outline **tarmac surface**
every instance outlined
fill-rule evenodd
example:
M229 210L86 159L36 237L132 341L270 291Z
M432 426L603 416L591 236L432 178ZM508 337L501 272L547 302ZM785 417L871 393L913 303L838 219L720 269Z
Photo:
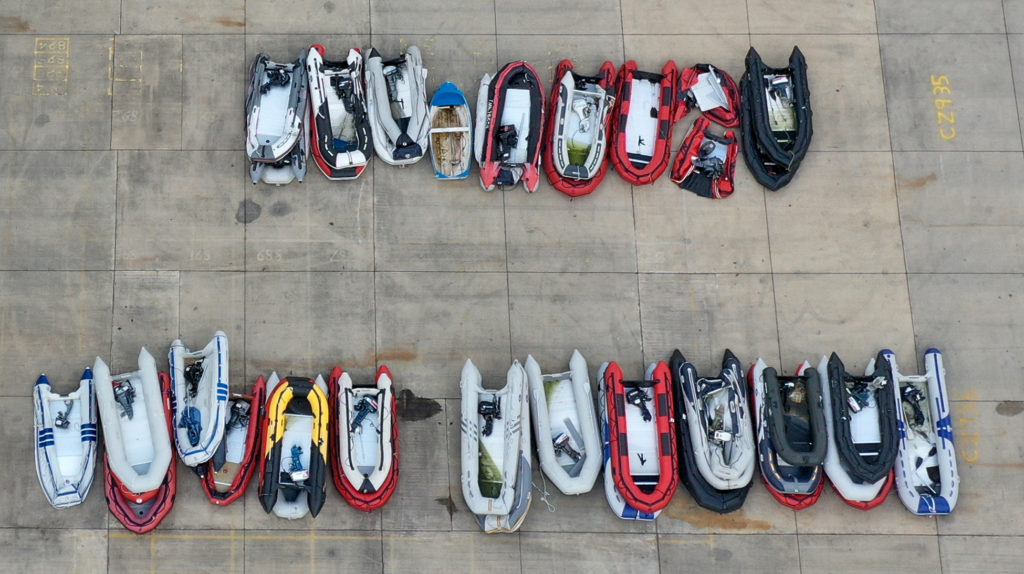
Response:
M255 0L134 2L1 0L0 9L0 471L0 570L11 572L597 572L768 571L1020 572L1024 567L1024 390L1019 362L1024 353L1024 0L922 1L671 0L480 1ZM512 359L532 353L546 371L563 369L574 347L586 355L593 375L602 361L618 360L629 374L679 348L703 370L715 368L727 346L749 365L759 356L786 370L836 350L853 371L884 347L894 349L907 371L933 345L945 353L962 485L956 513L940 519L911 516L894 495L867 513L846 506L830 488L815 506L794 514L756 483L743 510L722 516L698 509L682 488L656 524L621 521L610 512L600 487L580 498L551 494L551 513L537 491L521 533L485 536L467 513L459 485L459 372L468 357L497 385ZM259 51L286 62L315 41L334 54L373 45L386 55L417 44L430 71L429 89L454 80L475 103L478 78L508 60L529 59L548 87L556 62L568 56L585 72L628 58L655 72L671 57L682 67L708 61L740 78L748 45L781 67L796 43L808 60L815 130L811 149L795 181L777 194L760 189L740 161L733 197L712 201L678 189L664 176L653 186L633 189L612 172L594 195L571 201L543 182L538 192L482 192L476 180L439 184L427 160L401 170L376 160L358 182L330 183L311 165L306 182L277 188L249 183L243 133L247 66ZM227 509L207 504L195 479L182 468L175 509L152 535L128 533L107 511L99 479L84 505L59 512L48 507L33 470L32 383L44 371L64 393L98 354L117 372L133 370L140 346L148 346L164 369L171 339L202 347L218 328L230 336L232 388L243 391L261 374L326 374L338 363L362 378L387 363L407 396L401 422L401 478L397 494L384 509L364 515L348 507L332 487L321 517L291 522L264 514L254 492ZM676 147L689 121L676 125Z

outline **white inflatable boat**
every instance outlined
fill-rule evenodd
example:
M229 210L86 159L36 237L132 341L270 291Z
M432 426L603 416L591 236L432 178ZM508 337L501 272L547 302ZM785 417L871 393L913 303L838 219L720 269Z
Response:
M593 399L586 359L575 349L569 363L570 371L553 374L542 374L539 364L531 356L527 357L525 367L530 389L531 414L541 469L563 494L574 495L586 493L592 489L601 467L600 445Z
M357 49L350 50L344 61L333 61L325 59L325 47L316 43L309 50L306 60L306 68L309 80L310 117L309 122L310 144L315 162L327 178L333 180L354 180L364 171L370 160L372 141L363 84L363 57Z
M60 395L52 392L50 382L45 374L40 375L34 387L36 444L35 457L37 473L41 486L51 505L57 508L74 506L84 501L93 482L96 456L97 430L97 416L92 371L87 368L83 373L77 390L66 395Z
M101 417L108 464L110 469L126 490L135 493L145 493L159 488L164 481L172 460L172 450L162 395L155 362L151 354L143 347L139 353L137 371L112 376L106 363L97 356L93 368L98 410Z
M599 382L598 403L602 442L604 481L604 489L607 502L615 514L622 519L648 521L655 520L661 513L660 509L652 513L641 511L627 503L619 491L615 484L612 467L612 461L611 430L608 417L607 395L608 391L605 385L605 373L610 363L602 363L597 376Z
M486 533L517 531L527 513L531 500L532 476L530 455L530 418L526 377L526 373L518 361L514 361L508 372L506 385L500 390L483 389L481 373L468 359L463 369L460 385L462 397L461 441L462 445L462 491L468 507Z
M912 513L920 515L944 515L953 511L957 503L959 483L949 403L947 395L942 354L938 349L929 348L924 355L925 375L905 375L900 372L893 351L886 349L880 353L890 364L898 391L896 396L899 433L899 447L894 469L897 492L902 502ZM873 362L867 366L869 371L875 370Z
M306 55L304 50L292 64L281 64L271 61L267 54L259 54L252 65L246 104L246 149L251 163L250 174L254 184L260 181L275 185L287 184L296 179L301 182L305 177L308 152L307 110L308 82L305 65Z
M430 130L429 143L435 175L439 179L464 179L469 176L471 161L473 156L472 141L473 125L469 105L463 93L452 82L444 82L432 97L430 105Z
M224 435L229 391L228 370L228 340L223 332L217 331L213 339L200 351L192 351L185 347L181 340L173 341L169 353L169 362L171 369L173 424L175 442L179 456L187 466L194 467L209 460L217 450Z
M835 426L832 394L827 387L829 357L824 355L818 366L819 379L825 386L822 393L822 397L827 429L827 446L823 467L834 489L848 505L864 510L868 510L882 503L888 495L893 483L892 473L874 482L865 482L851 476L842 465L833 430ZM870 410L863 416L872 416ZM876 409L873 405L870 409ZM877 413L874 417L877 421Z
M714 488L720 490L731 490L745 487L752 480L756 459L753 428L746 395L744 374L740 361L727 349L724 354L722 369L717 377L703 377L698 375L695 367L689 364L684 367L682 385L687 418L697 465L702 477Z
M423 68L421 53L416 46L409 46L404 53L394 60L385 61L374 47L370 49L366 62L367 103L375 150L382 160L393 165L403 165L412 164L420 160L426 152L428 145L429 117L426 90L427 69Z

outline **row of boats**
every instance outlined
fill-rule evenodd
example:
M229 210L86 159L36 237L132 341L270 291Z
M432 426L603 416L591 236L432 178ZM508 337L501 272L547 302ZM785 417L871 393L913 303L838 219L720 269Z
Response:
M884 501L894 485L907 509L921 515L949 514L956 506L959 483L941 352L931 348L924 355L925 375L904 375L891 351L883 350L870 361L863 376L850 374L834 352L815 367L804 361L792 376L783 375L759 358L745 373L738 358L727 350L719 373L703 376L680 352L649 366L641 379L630 379L615 361L600 366L595 404L587 360L575 350L566 372L544 373L532 355L511 365L503 388L486 388L478 368L468 360L461 373L461 482L464 499L485 533L517 531L531 504L533 441L543 474L565 495L589 493L603 469L605 497L617 517L653 521L668 504L681 481L700 506L725 514L743 506L757 466L768 490L780 503L797 510L816 503L827 479L847 504L867 511ZM385 505L398 483L398 415L391 371L380 366L372 384L358 384L339 366L325 378L260 376L247 395L228 390L228 338L219 331L205 348L194 352L176 339L169 350L170 374L158 373L154 357L143 347L136 371L114 375L100 357L83 374L78 389L66 395L55 394L45 374L35 384L36 471L50 504L60 509L82 503L92 486L101 424L104 444L104 489L110 511L130 530L141 534L155 528L173 507L177 481L174 453L197 474L209 502L223 507L241 498L255 474L263 510L291 520L319 513L325 501L329 470L338 491L352 507L369 512Z
M366 56L354 48L342 58L328 60L324 46L316 44L305 50L291 63L277 63L261 53L252 64L246 104L247 119L246 144L253 180L279 185L305 178L309 153L329 180L357 179L375 154L387 164L404 166L417 162L430 151L436 176L441 179L463 179L470 175L472 157L478 163L481 186L486 190L522 185L529 193L538 189L541 165L553 187L573 198L593 192L607 174L609 163L630 185L650 185L671 167L671 179L681 187L706 197L723 198L733 193L735 165L740 149L756 181L775 191L790 182L806 152L813 134L806 62L798 47L794 47L786 68L767 67L752 47L746 57L746 72L738 85L726 71L706 63L679 70L671 60L657 73L641 71L633 60L619 68L606 61L593 77L579 73L569 59L558 64L548 100L536 70L526 61L509 62L494 74L484 74L478 87L475 123L467 99L457 86L446 81L428 101L426 93L426 72L419 49L413 45L395 59L387 60L373 47ZM673 127L693 110L701 112L688 129L676 158L671 160Z
M651 363L641 379L628 378L619 364L607 361L599 369L596 413L586 359L575 350L565 372L545 374L531 355L524 365L514 360L502 389L484 389L478 368L469 360L462 370L461 479L464 498L485 532L512 532L519 528L532 502L531 424L542 471L562 493L572 495L591 491L602 469L604 492L612 511L623 519L654 520L667 505L681 482L700 506L724 514L742 507L757 467L768 490L781 504L799 511L817 502L827 479L847 504L865 511L882 503L895 485L903 505L917 515L943 515L954 511L959 485L942 355L936 348L924 353L925 375L906 375L899 369L894 352L884 349L870 361L863 376L849 373L836 353L822 358L817 368L804 361L793 375L783 375L760 358L746 372L734 354L726 349L720 373L704 376L676 349L668 362Z
M173 507L177 481L173 452L198 475L209 502L223 507L242 497L254 475L259 475L259 499L266 512L292 519L318 514L325 502L328 467L338 490L350 506L369 512L386 504L399 480L396 405L391 372L381 365L372 384L358 384L339 366L328 377L259 377L248 394L230 393L228 373L228 339L218 331L208 345L197 351L190 350L176 339L169 349L170 374L158 372L154 357L142 347L136 371L113 375L101 357L83 373L78 389L66 395L55 394L45 373L35 384L36 467L40 483L51 505L61 508L77 505L86 498L93 480L100 422L103 430L105 495L111 512L130 531L144 533L154 529Z

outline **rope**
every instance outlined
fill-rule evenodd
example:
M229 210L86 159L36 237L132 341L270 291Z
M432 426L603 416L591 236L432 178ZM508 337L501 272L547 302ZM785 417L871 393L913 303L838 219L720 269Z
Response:
M546 478L542 471L541 474L543 487L538 487L535 482L531 482L533 488L541 492L540 500L547 506L549 512L555 512L556 508L553 503L549 501L550 492L548 492L547 487Z

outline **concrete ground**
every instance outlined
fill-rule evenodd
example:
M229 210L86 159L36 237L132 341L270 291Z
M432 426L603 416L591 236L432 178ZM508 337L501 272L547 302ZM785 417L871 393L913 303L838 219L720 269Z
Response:
M1018 360L1024 350L1024 151L1024 0L847 0L841 3L782 0L517 1L218 0L214 1L1 0L0 10L0 417L0 570L15 572L294 572L675 572L713 567L726 571L1021 571L1024 560L1024 392ZM552 513L537 499L519 534L484 536L468 516L458 482L458 375L468 356L495 382L513 359L532 353L545 369L559 369L578 347L592 364L617 359L631 373L679 348L703 370L714 367L727 346L747 364L759 356L786 369L836 350L854 370L882 347L893 348L908 367L931 345L945 351L962 480L959 506L950 518L912 517L894 496L867 514L847 507L830 490L815 507L796 513L779 506L758 483L741 511L721 517L698 509L682 489L656 524L638 524L615 519L599 490L578 498L551 495ZM683 66L707 60L740 77L748 44L779 66L797 43L809 61L816 133L796 181L779 193L764 192L740 164L734 197L715 202L680 190L664 177L652 187L631 188L613 173L593 196L571 201L543 183L537 193L480 191L476 180L438 184L427 161L401 170L378 161L355 183L330 183L312 168L305 184L276 188L249 183L243 145L243 102L248 64L260 50L286 61L315 41L336 55L356 45L392 54L411 43L422 47L432 89L453 79L475 100L475 82L507 60L529 59L548 83L557 60L571 56L584 71L629 58L654 71L670 57ZM135 536L108 514L99 485L81 507L56 512L47 505L33 472L31 384L45 370L63 393L97 354L125 371L145 344L163 365L172 338L203 345L217 328L230 335L233 388L243 390L261 373L325 374L337 363L364 377L385 362L409 396L401 429L401 483L387 508L365 516L347 507L333 489L319 519L292 522L265 516L251 488L247 499L222 510L206 503L195 480L182 472L175 509L153 535Z

